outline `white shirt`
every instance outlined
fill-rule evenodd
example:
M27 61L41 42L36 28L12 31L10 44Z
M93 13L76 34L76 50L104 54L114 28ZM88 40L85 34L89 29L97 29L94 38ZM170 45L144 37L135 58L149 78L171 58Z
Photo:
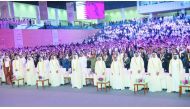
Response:
M79 59L81 67L87 68L87 58L84 56L80 57L79 58Z
M9 67L9 60L6 60L5 63L5 67Z

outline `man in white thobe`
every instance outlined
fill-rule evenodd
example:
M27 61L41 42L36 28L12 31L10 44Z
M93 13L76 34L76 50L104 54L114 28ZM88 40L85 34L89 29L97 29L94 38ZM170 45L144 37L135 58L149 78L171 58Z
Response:
M74 54L71 64L72 72L71 78L72 88L76 88L81 89L83 87L83 83L82 72L79 61L78 56L77 54Z
M136 80L142 78L143 78L143 74L145 70L144 69L144 62L142 58L139 54L140 53L135 53L135 55L136 56L132 57L130 65L131 74L130 83L130 90L134 91L134 83L136 83Z
M33 58L30 56L28 56L26 64L26 81L27 85L35 85L36 83L36 78L35 67Z
M79 64L81 68L81 70L83 81L83 85L86 85L85 76L87 73L87 57L81 52L79 59L79 63L81 64Z
M106 71L105 73L106 69L106 66L104 61L103 61L101 56L99 56L98 55L97 60L95 64L95 70L94 81L94 85L97 86L97 82L99 81L98 78L103 78L104 80L102 81L106 81L106 76L105 75Z
M0 56L0 77L2 82L5 82L5 77L3 69L3 58L4 58L2 54Z
M44 72L44 77L45 79L49 79L50 71L50 65L49 64L50 62L47 56L45 56L43 61L45 69Z
M183 65L181 59L178 58L180 57L176 54L175 53L170 61L169 68L169 74L171 78L171 84L167 84L167 92L173 92L171 91L175 92L179 92L179 89L180 81L185 79L184 76L184 72Z
M120 60L116 60L119 61L120 65L120 73L122 84L121 86L124 87L128 86L127 85L127 81L128 83L126 75L127 71L124 66L124 57L125 53L124 48L121 53L119 55L120 59L119 57Z
M24 55L21 55L19 59L21 61L22 67L21 65L22 68L21 69L24 75L25 78L25 72L26 68L25 70L26 65L25 67L26 63L26 59Z
M162 74L160 73L163 73L162 70L162 65L161 60L157 57L156 53L153 53L151 57L148 62L148 72L150 76L149 75L148 87L149 85L149 90L152 92L160 91L162 90L161 85L161 79L160 81L161 77Z
M113 89L118 89L123 90L124 88L124 84L121 82L123 82L122 78L123 80L122 75L123 71L122 73L123 66L120 61L120 60L117 59L117 57L114 57L111 65L111 74L112 72L111 80L111 84Z
M39 61L37 65L37 69L38 77L36 78L41 79L45 79L45 68L46 70L43 60L42 56L41 58L40 56ZM42 78L39 78L40 77Z
M26 59L23 54L22 56L21 54L20 58L19 58L22 63L23 67L25 67L26 61Z
M15 59L13 61L13 75L17 78L15 79L19 79L24 78L23 67L21 62L19 58L19 56L15 56ZM16 80L15 83L16 84L17 84Z
M57 56L52 56L49 64L50 68L50 80L51 86L56 87L56 86L60 86L61 84L61 76L59 70L60 72L60 67L59 62L56 57Z
M125 50L124 47L121 51L121 54L120 52L118 56L119 60L117 61L121 61L123 64L123 59L125 54Z

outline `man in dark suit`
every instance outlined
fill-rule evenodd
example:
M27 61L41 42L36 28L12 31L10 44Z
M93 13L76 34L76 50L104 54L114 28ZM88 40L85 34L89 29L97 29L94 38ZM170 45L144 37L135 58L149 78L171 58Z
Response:
M169 65L170 61L172 58L172 53L169 51L165 51L164 56L162 60L162 67L163 67L165 72L169 72Z
M181 59L183 63L183 65L185 69L185 73L190 73L189 71L190 67L190 53L187 51L185 51L185 52L181 54Z

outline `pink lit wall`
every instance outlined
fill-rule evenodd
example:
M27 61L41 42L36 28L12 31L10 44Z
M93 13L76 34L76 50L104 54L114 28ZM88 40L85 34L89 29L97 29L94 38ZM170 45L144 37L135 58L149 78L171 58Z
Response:
M31 47L45 45L53 44L55 40L52 33L52 30L22 30L22 34L23 46L26 47ZM94 30L63 30L59 29L61 30L57 30L58 38L58 42L59 44L75 42L80 42L82 41L89 36L93 35L94 34L98 31L98 29ZM8 48L15 47L16 43L13 38L18 36L14 36L14 31L18 31L16 30L4 29L0 29L0 49L4 48Z
M23 36L23 44L26 48L26 46L31 47L44 45L53 44L53 42L52 31L50 30L22 30Z
M69 30L59 30L58 33L59 39L59 43L66 43L77 42L81 42L86 38L91 35L91 36L97 32L99 30L71 30L73 31Z
M14 41L14 34L13 30L7 29L0 29L0 48L11 48L15 46Z

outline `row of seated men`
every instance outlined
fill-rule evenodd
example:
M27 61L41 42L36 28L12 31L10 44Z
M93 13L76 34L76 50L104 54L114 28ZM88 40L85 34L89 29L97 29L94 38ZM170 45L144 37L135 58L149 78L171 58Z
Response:
M49 79L52 87L56 87L62 85L60 84L65 84L64 77L71 77L71 83L73 88L81 89L85 84L86 86L85 78L90 77L94 79L94 85L96 86L97 81L99 81L99 78L103 78L103 81L110 81L112 89L117 89L122 90L129 86L129 90L134 90L134 85L138 79L144 79L148 84L150 92L162 91L163 88L167 88L167 92L178 92L179 90L180 81L185 80L183 79L188 79L189 75L186 76L182 61L177 54L173 54L172 58L169 64L169 73L165 74L163 69L161 60L158 57L156 53L152 53L147 65L147 72L145 71L144 62L143 58L141 57L139 53L135 53L130 62L130 69L124 68L123 55L117 55L113 56L113 60L111 63L110 68L106 68L106 64L103 60L101 55L97 56L94 66L93 70L87 68L87 58L83 55L78 56L78 54L73 54L73 57L71 61L71 71L61 67L59 61L55 55L51 56L50 60L46 57L40 57L36 67L35 68L34 59L29 55L26 59L17 55L12 62L8 56L1 58L1 76L2 80L8 84L12 84L12 79L24 78L27 85L36 85L36 80L43 79Z

